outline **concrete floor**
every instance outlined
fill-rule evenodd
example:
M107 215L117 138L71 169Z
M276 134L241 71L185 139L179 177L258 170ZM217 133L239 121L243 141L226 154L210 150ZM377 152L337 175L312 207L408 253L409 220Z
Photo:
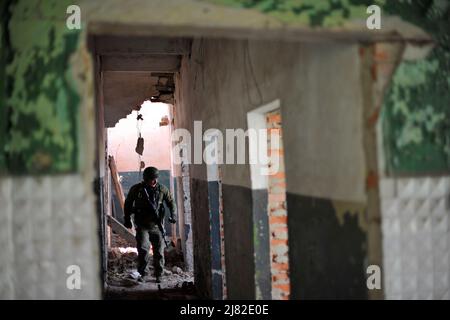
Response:
M136 248L120 246L124 241L113 233L112 240L112 246L109 250L108 258L107 285L105 295L105 299L194 299L198 298L195 293L193 272L182 271L183 263L179 260L177 255L166 255L166 261L164 275L160 284L157 284L154 277L149 276L146 282L139 282L133 277L136 273L137 253ZM149 266L149 274L153 274L152 257L150 257Z
M166 279L158 286L153 280L149 282L141 283L128 287L122 286L108 285L105 294L105 299L122 300L147 300L151 299L166 300L191 300L198 299L193 286L182 287L179 281L171 279Z

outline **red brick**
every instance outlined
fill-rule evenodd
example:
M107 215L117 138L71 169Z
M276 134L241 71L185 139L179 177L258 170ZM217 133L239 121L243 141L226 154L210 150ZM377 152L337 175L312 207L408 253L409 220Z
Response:
M272 276L272 281L275 282L279 281L280 280L289 280L289 277L287 273L284 273L281 272L277 273L278 274Z
M287 244L287 240L281 239L276 239L272 238L270 241L270 245L273 246L281 245L285 245Z
M290 290L290 284L276 284L272 286L275 288L277 288L286 292L286 291L289 292Z
M276 270L285 271L289 270L289 267L287 263L272 263L272 268Z
M270 177L281 178L285 179L283 178L285 178L285 173L283 172L279 172L281 171L277 172L276 174L272 175L270 175Z
M274 202L282 202L286 201L286 195L283 191L282 193L275 193L269 194L268 199L269 203Z
M287 216L273 216L269 217L269 223L272 224L278 223L283 224L287 224Z

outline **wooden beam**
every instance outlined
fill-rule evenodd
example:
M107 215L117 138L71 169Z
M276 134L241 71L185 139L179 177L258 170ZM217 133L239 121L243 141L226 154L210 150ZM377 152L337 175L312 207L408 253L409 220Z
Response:
M179 69L181 64L181 60L180 56L169 55L169 56L148 55L130 56L121 55L119 56L102 56L102 71L131 72L177 72Z
M117 220L113 217L109 215L107 217L107 222L108 224L114 232L116 232L119 236L130 244L130 246L136 246L136 244L135 235L131 232Z
M120 182L118 173L114 158L113 156L109 156L109 165L111 172L112 179L115 189L116 194L119 200L120 205L123 211L124 207L124 204L125 198L121 183Z

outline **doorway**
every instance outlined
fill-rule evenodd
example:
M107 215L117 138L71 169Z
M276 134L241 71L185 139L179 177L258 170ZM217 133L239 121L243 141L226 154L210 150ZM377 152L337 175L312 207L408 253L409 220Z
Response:
M95 58L95 70L97 109L97 131L99 186L99 208L101 213L102 259L105 296L109 298L137 299L160 298L167 295L179 299L189 298L195 295L192 267L192 241L186 241L185 230L189 228L190 215L189 202L185 201L186 188L178 190L181 177L172 160L172 132L174 128L174 78L179 69L181 57L187 52L188 42L182 39L178 40L157 38L101 36L91 38L92 52ZM124 201L131 187L141 181L144 168L149 166L157 167L160 173L158 182L168 188L175 199L177 206L177 222L174 226L166 220L164 224L166 236L169 245L165 248L165 260L164 281L159 285L151 279L143 283L139 282L136 267L137 253L133 230L125 228L123 224L123 211ZM152 260L149 265L151 275Z

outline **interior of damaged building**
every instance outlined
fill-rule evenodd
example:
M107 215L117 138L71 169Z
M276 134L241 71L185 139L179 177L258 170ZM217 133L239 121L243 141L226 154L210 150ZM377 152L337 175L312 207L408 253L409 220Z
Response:
M0 299L225 299L268 300L342 299L450 299L450 1L444 0L391 1L370 0L165 0L131 1L1 0L0 5L0 244ZM138 256L135 229L125 227L124 205L132 186L142 181L144 168L151 166L159 168L158 182L172 193L176 206L176 223L165 220L164 268L162 281L139 282L136 275ZM244 138L244 155L239 160L238 137L225 135L228 130L262 130L269 134L265 141L266 167L252 161L258 140L248 133ZM204 162L204 151L210 142L226 145L215 153L235 161ZM381 29L369 29L367 8L374 3L381 9ZM79 8L80 28L69 28L68 18L72 18L71 4ZM370 286L371 270L380 270L380 285ZM279 132L280 140L271 140L271 132ZM153 269L154 248L148 248ZM71 284L74 270L80 278ZM276 157L278 170L271 171ZM200 135L200 150L194 143Z

